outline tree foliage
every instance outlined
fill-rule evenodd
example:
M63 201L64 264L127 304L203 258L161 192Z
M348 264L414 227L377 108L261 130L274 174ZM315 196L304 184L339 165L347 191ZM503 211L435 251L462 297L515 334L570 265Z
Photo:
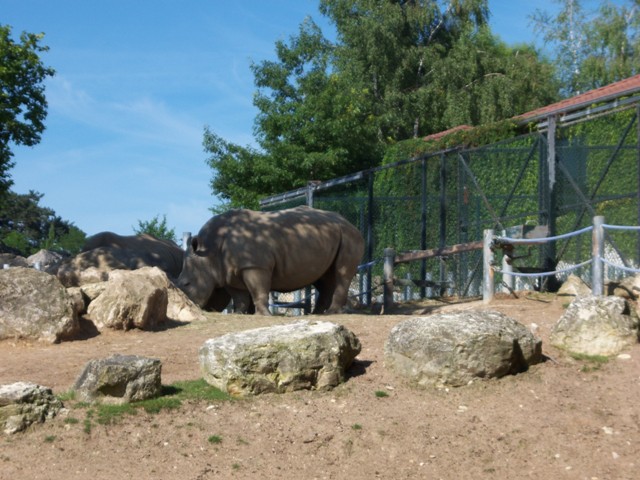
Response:
M595 12L585 12L581 0L555 0L561 6L555 17L545 10L537 10L531 18L536 31L542 34L544 40L554 51L555 63L562 86L562 93L566 96L578 94L640 73L640 2L636 0L627 0L622 6L609 1L603 1Z
M531 46L508 47L492 34L487 24L488 9L486 0L419 1L321 0L319 9L335 26L337 34L335 43L326 39L317 25L308 17L300 26L298 33L286 41L275 42L276 59L256 63L252 66L257 92L253 101L258 109L254 131L258 148L243 147L227 142L209 129L205 131L204 145L214 174L211 184L213 192L226 203L224 207L256 207L259 197L303 186L310 180L324 180L379 165L387 149L401 141L440 131L462 124L476 125L501 120L548 103L556 98L552 69Z
M31 190L28 194L18 194L8 191L0 205L0 251L8 251L25 256L29 256L41 249L46 249L63 253L73 254L79 252L87 235L78 228L55 214L54 210L38 205L44 195Z
M39 44L44 35L23 32L18 43L11 38L11 27L0 25L0 196L7 192L12 183L8 171L13 166L11 144L18 145L32 146L38 143L45 128L44 123L47 113L47 104L44 92L45 88L43 83L46 78L54 74L54 70L44 65L38 55L49 49Z
M161 220L159 215L154 216L152 220L146 221L138 220L138 227L133 227L135 234L148 234L160 239L169 240L176 243L176 236L174 228L169 228L167 224L166 213Z

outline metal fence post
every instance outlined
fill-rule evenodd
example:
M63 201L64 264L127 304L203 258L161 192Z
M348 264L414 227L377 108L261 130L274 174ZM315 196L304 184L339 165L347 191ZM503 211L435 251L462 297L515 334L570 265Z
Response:
M603 225L605 220L603 216L597 216L593 218L592 245L592 256L593 260L592 267L592 295L602 296L604 293L604 274L603 261L602 261L604 254L604 230Z
M503 291L506 293L511 293L515 288L515 277L512 275L513 269L511 262L508 255L503 251L502 265L503 279L504 286Z
M483 234L483 302L488 303L492 300L494 293L495 286L494 283L494 274L493 265L494 255L491 246L493 241L494 233L494 229L486 229Z
M383 313L386 314L390 313L393 306L393 280L394 270L395 250L392 248L385 248L383 254L384 258L383 269L383 305L384 309Z
M182 239L182 248L186 253L189 249L191 238L191 232L183 232Z

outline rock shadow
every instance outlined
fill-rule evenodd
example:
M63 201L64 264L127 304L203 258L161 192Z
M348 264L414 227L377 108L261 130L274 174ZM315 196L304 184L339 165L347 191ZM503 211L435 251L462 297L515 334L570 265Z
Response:
M367 368L371 366L374 362L370 360L363 360L355 359L345 373L345 380L349 380L349 379L358 377L366 374Z

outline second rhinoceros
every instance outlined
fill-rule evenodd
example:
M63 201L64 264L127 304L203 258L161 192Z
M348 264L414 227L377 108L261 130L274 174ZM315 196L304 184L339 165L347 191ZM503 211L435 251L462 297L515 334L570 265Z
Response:
M194 302L203 308L209 308L216 300L216 295L222 290L229 292L234 299L251 299L258 314L269 315L268 302L270 291L288 292L314 284L319 294L313 313L335 313L341 311L346 303L350 283L356 272L364 250L364 240L359 231L339 214L306 207L299 207L275 212L260 212L242 209L229 211L211 218L192 240L177 284Z

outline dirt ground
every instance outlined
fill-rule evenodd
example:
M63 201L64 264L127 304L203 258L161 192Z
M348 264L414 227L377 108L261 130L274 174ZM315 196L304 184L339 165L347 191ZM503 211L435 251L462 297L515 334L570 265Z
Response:
M141 411L110 425L94 425L88 434L82 426L86 409L71 409L47 423L31 427L28 431L10 436L0 434L0 480L33 479L169 479L196 480L238 478L289 479L504 479L525 478L548 479L640 479L640 407L640 344L602 365L574 359L548 345L550 328L561 315L568 301L532 294L519 299L501 298L486 306L478 301L438 306L414 306L393 315L350 314L322 318L345 325L357 335L363 347L346 383L330 392L307 391L212 403L188 402L179 409L152 414ZM425 390L409 386L384 367L383 346L391 328L410 314L429 314L444 310L487 309L499 310L527 326L535 324L548 360L522 374L446 390ZM205 340L224 333L297 320L289 317L211 315L209 320L153 332L109 332L55 345L0 341L0 384L28 381L51 387L57 395L68 391L88 360L121 353L142 355L161 359L163 384L200 378L197 351ZM78 424L65 421L72 416L80 416ZM389 394L383 398L375 394L381 390ZM208 440L215 434L220 443Z

